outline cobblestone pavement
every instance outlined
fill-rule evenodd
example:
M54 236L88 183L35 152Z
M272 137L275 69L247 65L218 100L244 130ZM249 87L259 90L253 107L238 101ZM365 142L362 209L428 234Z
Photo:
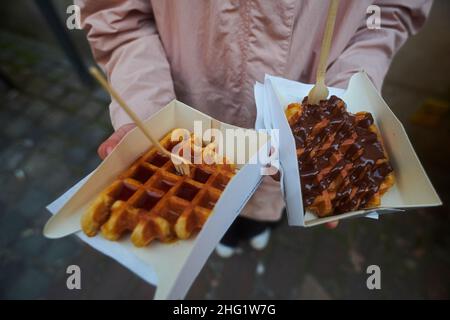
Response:
M400 53L393 65L383 91L385 98L402 121L425 168L444 202L443 207L412 210L405 214L383 216L380 222L367 219L354 219L342 222L336 230L331 231L321 227L302 229L288 228L285 221L274 233L268 248L261 252L253 251L245 244L239 254L227 260L212 255L188 294L188 298L225 298L297 299L426 298L449 298L450 280L450 231L449 214L450 189L448 185L450 156L450 123L448 115L432 128L411 123L411 115L429 98L440 99L448 103L450 90L448 51L450 47L448 5L441 1L433 11L432 18L423 33L412 40ZM54 49L0 30L0 68L16 82L21 91L0 87L0 189L0 298L18 299L150 299L155 290L111 259L95 251L73 236L55 241L46 239L41 234L43 225L49 216L44 207L98 165L97 145L112 132L107 112L108 97L99 89L88 90L81 86L67 61ZM78 264L82 270L82 290L67 291L65 268L71 264ZM382 273L382 290L369 291L366 286L366 267L372 264L380 265Z

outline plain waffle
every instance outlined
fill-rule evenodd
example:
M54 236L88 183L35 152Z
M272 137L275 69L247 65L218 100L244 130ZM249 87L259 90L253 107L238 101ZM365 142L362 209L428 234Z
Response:
M131 239L134 245L140 247L145 246L155 239L164 242L169 242L179 239L186 239L201 228L211 213L222 192L235 173L235 165L228 163L224 157L221 164L191 164L189 177L178 175L170 158L159 153L156 148L151 148L99 195L82 217L81 226L86 235L95 236L100 229L102 235L109 240L116 240L126 233L131 232ZM161 140L161 144L170 151L177 142L171 142L171 131ZM192 135L187 142L194 146ZM203 146L195 144L195 148L205 150ZM213 150L208 150L209 155Z

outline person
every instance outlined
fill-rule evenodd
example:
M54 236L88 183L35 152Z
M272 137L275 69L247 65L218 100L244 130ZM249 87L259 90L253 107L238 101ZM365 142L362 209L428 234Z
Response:
M191 0L74 0L80 9L82 27L86 32L95 60L104 69L110 82L141 118L145 119L175 98L221 121L247 128L253 128L256 114L253 87L255 81L262 81L265 73L307 83L314 83L329 1L213 0L209 1ZM415 34L424 23L432 5L432 0L349 0L340 1L327 69L326 85L345 89L352 74L364 69L377 88L381 89L383 79L395 54L410 35ZM279 184L269 177L264 177L263 182L224 237L217 249L221 256L231 256L241 239L249 239L254 248L261 249L267 244L270 234L270 224L280 219L283 207ZM110 106L111 121L115 131L97 150L101 158L106 157L133 126L131 120L113 100ZM368 8L373 5L378 6L381 14L380 29L367 28Z

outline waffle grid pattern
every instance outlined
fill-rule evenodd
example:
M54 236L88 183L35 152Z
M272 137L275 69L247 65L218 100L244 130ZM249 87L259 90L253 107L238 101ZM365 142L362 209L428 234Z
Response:
M306 130L302 127L295 126L302 113L302 105L297 103L290 104L286 110L286 116L295 136L302 136L301 143L296 143L297 157L299 161L302 189L304 196L303 201L306 208L321 217L356 210L360 208L370 208L379 206L381 197L394 183L393 173L387 171L391 170L387 155L383 149L381 151L382 157L371 162L369 158L365 164L361 159L367 150L355 144L361 133L357 130L363 131L366 136L373 140L365 145L366 149L376 146L382 147L381 138L375 124L367 125L363 122L372 116L366 112L361 112L354 115L345 112L345 103L339 99L335 107L340 112L344 111L353 121L332 122L329 116L318 117L317 121L311 124L311 131ZM370 180L376 169L386 175L378 183ZM318 109L320 106L311 106Z
M152 240L157 239L163 242L170 242L177 239L186 239L201 228L210 214L224 189L233 176L235 170L233 164L197 164L191 165L189 176L182 176L178 175L171 160L152 148L140 158L102 193L97 198L82 218L82 226L85 233L89 236L94 236L100 228L103 236L110 240L117 240L128 231L132 232L131 239L135 246L141 247L149 244ZM169 150L174 145L170 140L170 132L161 140L161 144Z

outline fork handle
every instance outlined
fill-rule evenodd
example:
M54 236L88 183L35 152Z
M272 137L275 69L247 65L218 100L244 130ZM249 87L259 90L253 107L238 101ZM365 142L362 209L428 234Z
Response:
M153 145L157 147L159 151L166 155L170 157L171 153L166 150L159 142L157 139L155 139L138 116L135 113L127 104L116 91L107 81L97 68L93 67L90 67L89 70L91 74L95 77L105 90L107 90L110 94L125 111L134 122L144 134L153 144Z
M316 82L325 82L325 78L327 63L329 55L332 39L336 17L337 15L337 11L339 4L339 0L332 0L329 6L327 19L323 37L319 59L318 68L316 74Z

